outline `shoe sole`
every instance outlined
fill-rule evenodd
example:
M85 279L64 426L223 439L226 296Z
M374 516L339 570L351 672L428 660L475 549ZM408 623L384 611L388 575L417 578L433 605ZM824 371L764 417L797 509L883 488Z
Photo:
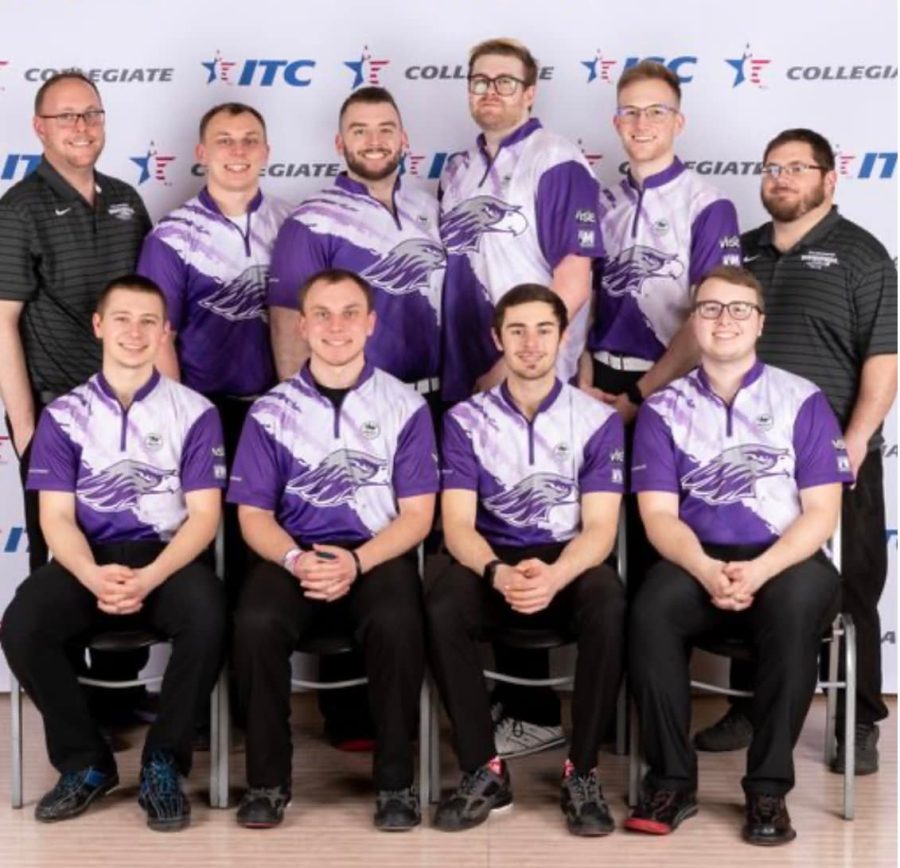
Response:
M113 791L119 786L119 779L117 777L107 785L102 785L95 790L79 808L61 815L46 817L39 816L36 809L35 814L35 819L41 822L50 823L62 821L76 817L85 812L88 808L96 799Z
M698 814L698 805L692 805L681 810L675 817L670 825L644 818L627 818L624 825L627 830L648 834L659 835L671 834L685 820Z
M791 833L781 838L761 837L752 836L745 831L747 830L742 830L742 839L747 843L756 846L772 847L787 844L795 840L797 836L795 830L791 829Z
M445 832L458 832L465 831L478 826L487 821L489 817L495 813L505 812L511 809L513 805L513 798L510 796L509 800L492 807L486 814L472 821L468 821L457 825L440 825L436 822L432 822L432 828Z
M190 824L190 815L175 819L165 820L152 820L148 818L147 823L148 828L157 832L176 832L187 828Z
M284 811L292 804L290 799L285 804L280 817L274 821L244 821L236 817L237 824L243 828L254 829L266 829L273 828L281 824L284 818Z
M388 825L380 824L376 821L374 824L375 828L380 831L389 832L407 832L412 830L421 824L421 818L418 818L415 822L405 825Z
M560 736L559 738L530 747L518 749L511 752L498 752L498 756L503 759L510 759L535 754L543 751L555 749L566 744L566 740L565 736Z
M877 763L875 766L865 765L861 766L857 763L854 768L854 777L862 777L877 773L879 770ZM845 768L836 764L832 764L828 767L832 773L839 775L845 775Z
M604 827L588 826L578 826L570 822L567 817L567 828L570 833L576 836L583 837L604 837L610 835L616 829L614 825L608 828Z

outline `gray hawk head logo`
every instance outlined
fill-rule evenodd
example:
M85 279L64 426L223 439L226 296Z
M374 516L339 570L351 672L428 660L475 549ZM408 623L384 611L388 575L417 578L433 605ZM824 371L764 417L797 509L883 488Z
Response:
M650 277L662 277L679 278L684 271L684 267L675 254L666 254L644 245L636 245L624 250L615 257L604 262L602 276L602 290L612 298L627 295L640 296L643 281Z
M214 292L199 302L201 306L230 321L244 321L258 318L267 321L266 290L269 270L268 265L253 265L244 270L238 277L226 284L219 285Z
M528 223L519 206L513 206L491 196L478 196L462 201L449 212L441 217L440 230L443 243L449 252L462 253L477 251L483 234L504 232L517 236L527 229Z
M388 484L387 462L362 452L344 448L330 453L315 468L310 468L289 480L285 490L316 506L336 506L353 501L358 489L363 486Z
M394 247L385 255L366 268L360 275L374 287L393 295L405 295L415 291L426 292L430 287L432 272L444 268L446 259L442 246L426 239L407 239Z
M691 471L682 478L681 482L685 489L695 496L712 505L723 505L754 497L756 480L771 476L790 476L790 458L788 449L778 449L758 444L746 444L726 449L706 464Z
M484 504L493 514L512 526L521 528L532 527L539 522L546 522L553 507L577 502L578 491L575 481L559 475L540 471L524 479L511 488L485 499Z
M98 512L116 512L138 508L138 499L146 495L177 492L180 487L180 481L176 470L166 471L132 459L123 459L83 480L79 485L77 493L79 499Z

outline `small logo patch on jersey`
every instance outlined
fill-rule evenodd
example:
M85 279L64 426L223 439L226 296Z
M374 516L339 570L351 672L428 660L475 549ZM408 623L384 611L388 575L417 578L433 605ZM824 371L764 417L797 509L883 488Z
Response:
M380 427L375 421L367 421L362 424L360 429L362 436L367 439L372 440L379 436L380 432Z
M594 211L587 209L580 209L576 212L575 217L576 221L580 223L592 224L596 224L596 215Z
M595 242L595 230L578 230L578 240L579 246L585 248L594 246Z
M624 449L616 449L609 453L610 460L614 463L624 463Z
M562 461L566 460L569 458L571 450L569 444L564 442L559 442L553 449L553 453L557 460Z
M145 438L144 442L145 448L149 451L157 451L163 446L163 440L162 435L158 433L149 433Z
M839 472L851 472L851 466L849 458L845 455L839 455L837 458L837 464Z
M120 220L125 221L130 220L135 215L135 211L133 207L127 203L116 203L109 206L108 213L112 216Z
M763 431L769 431L773 426L774 422L773 418L770 414L765 413L758 415L755 420L755 424L757 428Z
M218 480L224 480L227 474L225 466L216 464L213 469L214 474L214 478Z
M623 470L619 468L613 468L611 472L611 479L613 483L622 484L624 483L624 477Z
M224 446L216 446L211 449L212 455L220 458L224 457L225 453Z
M840 450L845 450L846 446L845 441L841 438L837 438L832 440L832 444L833 448Z
M825 251L811 250L801 255L801 261L809 268L815 270L823 270L839 264L837 254L831 251Z
M653 222L653 230L658 235L666 234L671 229L669 221L663 218L660 218Z

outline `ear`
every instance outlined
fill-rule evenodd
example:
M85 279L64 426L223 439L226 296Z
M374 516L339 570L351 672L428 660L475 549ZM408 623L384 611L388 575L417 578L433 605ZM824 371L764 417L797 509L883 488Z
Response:
M368 313L367 318L367 323L366 334L367 338L372 336L376 326L377 322L377 316L374 310L373 310Z
M340 132L335 135L335 150L340 156L344 156L345 150L344 142Z
M830 197L834 195L837 182L837 174L835 170L832 170L824 174L824 183L826 191L826 195Z
M685 116L681 113L679 108L679 113L675 116L674 129L674 135L677 136L681 134L685 126L686 122Z
M504 349L500 339L499 335L496 330L492 328L491 331L491 335L494 345L498 351L502 353Z
M92 315L92 326L94 334L97 339L101 339L102 335L100 329L101 329L102 317L100 313L96 312Z
M525 104L529 111L531 110L534 104L536 93L536 85L532 85L524 89L523 95Z
M32 120L32 124L34 132L42 143L46 144L46 128L43 119L35 115Z
M205 146L202 142L198 142L195 148L195 155L198 162L205 167L207 164L207 150Z

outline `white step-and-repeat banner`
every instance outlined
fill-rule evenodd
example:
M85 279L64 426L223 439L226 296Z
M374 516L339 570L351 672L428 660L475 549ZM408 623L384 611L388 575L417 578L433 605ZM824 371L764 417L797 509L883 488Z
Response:
M484 38L509 35L528 43L541 65L535 114L550 128L578 142L602 183L619 179L624 157L612 124L616 80L625 68L648 56L664 63L681 78L686 125L677 151L687 164L722 187L737 204L743 230L767 219L759 202L760 160L765 142L785 127L810 127L828 136L838 152L838 202L843 213L871 231L897 256L897 9L893 0L758 2L746 5L683 0L678 3L648 0L639 7L624 0L566 0L552 4L535 0L385 0L379 3L345 0L337 6L257 0L249 4L215 0L4 0L0 50L0 195L36 165L41 148L31 129L32 100L39 83L56 70L79 66L97 82L107 110L107 145L99 168L136 186L155 220L193 194L202 183L193 154L198 119L215 102L249 102L266 116L272 153L263 186L268 193L296 202L326 184L342 167L333 145L339 104L355 87L377 83L390 89L399 103L410 140L407 171L435 183L447 155L469 145L477 132L467 113L465 81L467 49ZM15 455L4 430L0 430L0 612L27 570ZM885 444L890 574L882 605L886 690L896 692L897 435L892 413ZM0 657L0 689L8 677Z

